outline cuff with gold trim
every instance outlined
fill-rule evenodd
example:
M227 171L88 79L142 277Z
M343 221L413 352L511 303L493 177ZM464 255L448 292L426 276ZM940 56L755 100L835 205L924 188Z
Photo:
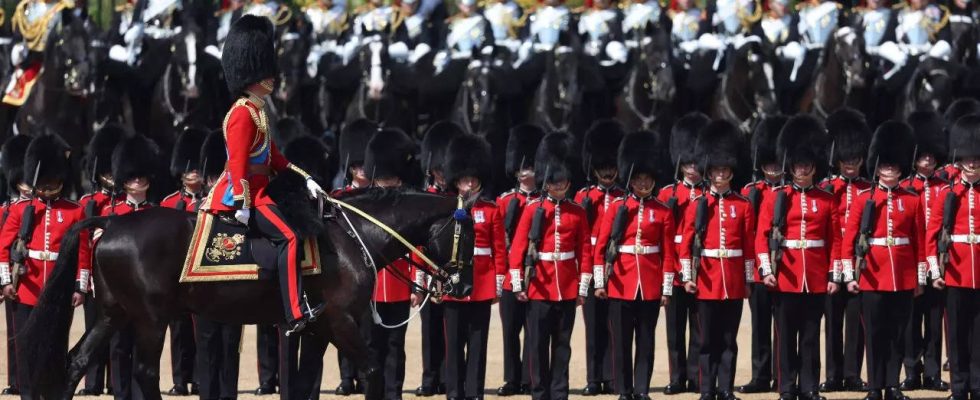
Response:
M578 293L580 297L587 297L591 288L591 281L593 276L589 273L581 273L579 285L579 293Z

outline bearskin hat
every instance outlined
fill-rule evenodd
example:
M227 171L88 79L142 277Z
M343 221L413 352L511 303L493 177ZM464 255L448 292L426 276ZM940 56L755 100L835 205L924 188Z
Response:
M243 15L232 26L225 40L221 59L221 63L229 91L232 96L236 97L243 93L248 86L277 75L277 65L274 46L275 36L272 22L266 17Z
M618 164L619 180L625 185L631 177L640 174L648 174L656 180L660 179L661 160L659 156L662 152L659 139L655 133L648 131L638 131L625 136L618 147Z
M406 133L398 129L386 128L375 133L367 145L364 167L366 174L372 179L379 179L397 177L406 183L415 181L413 172L418 171L415 158L418 151L418 146Z
M917 155L930 154L936 159L939 165L945 164L945 161L948 148L948 137L946 129L944 129L944 120L936 111L917 111L910 114L907 118L907 122L911 127L915 136L916 150L914 151Z
M320 182L328 182L332 177L330 170L331 162L328 148L321 139L311 136L302 136L293 139L288 143L283 152L284 156L292 163L304 170Z
M771 115L763 118L759 124L757 125L751 138L750 155L753 168L760 168L765 165L774 163L779 164L782 160L782 155L776 153L777 139L789 119L782 115Z
M159 148L152 140L138 134L125 139L117 145L112 154L112 172L113 178L117 185L123 185L130 179L141 177L152 178L158 169Z
M469 176L478 178L484 188L484 193L492 182L492 162L490 144L481 136L465 134L454 138L448 143L444 167L446 183L451 188L455 188L455 183L461 178Z
M448 121L439 121L432 125L426 132L423 138L421 146L421 161L424 174L433 171L443 171L445 166L447 154L447 150L451 141L455 138L464 134L463 129L455 123Z
M200 169L199 159L200 151L209 132L201 127L188 127L178 136L171 155L170 172L173 177L179 177L188 172Z
M677 165L693 163L697 161L696 152L697 152L698 134L705 126L709 124L710 120L705 114L697 112L693 112L680 117L671 129L670 140L670 152L672 164Z
M70 152L70 147L64 139L52 132L48 132L32 139L27 147L23 165L24 178L30 185L36 172L38 182L47 181L65 181L71 168L69 160Z
M945 122L944 126L949 130L959 118L973 114L980 114L980 101L973 98L959 98L951 103L947 108L943 116Z
M118 143L128 136L128 132L126 128L118 124L112 123L106 125L96 132L90 140L87 147L87 152L85 160L85 172L90 174L94 172L96 176L111 174L111 163L112 153Z
M851 108L842 108L829 115L825 124L832 141L832 162L836 166L838 162L865 158L872 133L864 115L858 111Z
M973 158L980 157L980 114L971 114L960 118L951 126L949 134L949 141L951 152L950 159L955 162L967 158Z
M365 153L368 142L373 134L378 131L378 125L370 120L364 119L359 119L350 123L345 126L338 141L338 156L341 167L345 170L352 166L364 165Z
M583 168L585 174L592 175L592 171L607 168L617 168L617 153L620 143L625 135L625 129L621 123L613 119L604 119L595 122L586 134L585 139L585 143L582 148Z
M299 119L291 117L286 117L281 119L276 123L275 128L274 142L278 148L282 149L286 148L291 141L297 138L308 136L310 136L309 130L307 128Z
M545 136L538 147L535 156L535 162L534 166L536 182L539 188L543 188L546 183L552 183L566 180L570 181L573 179L572 164L570 160L574 147L574 139L570 134L559 132L554 132Z
M872 137L867 158L867 170L870 176L874 176L877 165L893 164L899 167L903 175L911 173L911 166L913 162L915 138L911 126L902 121L889 120L879 126Z
M540 142L545 135L545 131L538 126L533 124L523 124L513 127L510 131L506 150L505 171L508 176L512 177L521 170L535 165L535 155Z
M200 164L202 169L202 173L208 178L216 178L223 173L225 164L227 160L227 155L223 131L219 129L208 134L200 151Z
M2 166L4 177L7 183L8 194L15 195L19 194L18 184L22 182L31 183L26 181L34 178L26 178L24 172L24 160L27 148L32 140L31 136L21 135L16 135L7 139L0 150L0 159Z
M696 158L702 170L706 171L713 167L728 167L734 169L739 165L740 143L740 132L738 127L726 120L715 120L706 125L697 135L697 146Z
M785 156L787 167L797 164L811 163L815 169L814 180L819 180L826 176L828 169L828 156L829 136L822 122L813 116L806 114L800 114L787 120L776 141L776 155L781 158Z

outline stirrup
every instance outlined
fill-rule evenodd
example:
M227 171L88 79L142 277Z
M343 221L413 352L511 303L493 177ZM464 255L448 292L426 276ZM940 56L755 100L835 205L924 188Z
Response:
M322 314L325 309L325 303L321 303L314 307L311 307L307 296L304 292L303 297L303 308L302 313L308 322L315 322L320 314Z
M307 319L301 319L294 322L289 323L289 329L285 331L285 336L289 337L295 334L300 333L306 328L307 324Z

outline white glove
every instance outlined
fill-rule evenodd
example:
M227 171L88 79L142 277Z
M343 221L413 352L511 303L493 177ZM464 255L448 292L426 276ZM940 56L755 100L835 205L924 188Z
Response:
M618 63L626 63L628 56L628 50L624 44L620 42L616 41L610 41L606 46L605 51L607 56L612 60Z
M12 47L11 54L11 62L14 67L19 66L23 61L26 57L27 51L26 46L22 43L17 43Z
M423 43L418 43L415 48L411 54L408 59L409 63L414 64L420 59L431 51L431 47L427 44Z
M248 209L238 209L240 210L236 210L234 215L235 219L245 225L249 225L248 224L250 217L250 210Z
M134 24L124 35L123 39L125 43L130 44L134 43L139 37L139 32L140 24Z
M407 60L409 56L409 50L407 44L403 42L398 42L388 45L388 54L390 58L394 60L399 62L403 62Z
M216 45L209 45L204 48L205 53L206 53L220 60L221 58L221 52Z
M701 48L718 50L722 50L725 46L725 45L720 38L713 34L704 34L698 39L699 47Z
M685 53L689 54L695 52L698 48L699 44L697 40L691 40L685 41L680 43L678 47Z
M952 50L950 45L947 41L943 40L939 40L931 47L927 53L929 57L948 61Z
M110 48L109 54L109 58L115 61L125 63L129 61L129 57L130 53L126 48L120 45L115 45Z
M897 66L901 66L905 65L908 56L893 42L889 41L881 44L877 50L878 55Z
M306 186L310 194L311 198L316 199L319 194L323 192L323 190L320 185L317 184L314 179L310 178L306 178Z

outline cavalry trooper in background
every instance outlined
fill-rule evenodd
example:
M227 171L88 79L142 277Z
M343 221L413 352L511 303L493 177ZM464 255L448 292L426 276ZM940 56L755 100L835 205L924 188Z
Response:
M978 21L980 23L980 15L973 0L951 0L945 3L949 9L949 26L951 38L956 38L976 29ZM972 49L952 49L954 55L962 51L964 55L973 55L974 59L955 59L950 61L971 65L976 65L980 60L980 44ZM973 45L968 43L967 46Z
M62 190L71 168L67 155L71 148L56 133L45 133L31 140L25 151L23 167L25 184L33 186L29 191L29 198L17 201L9 207L7 219L0 230L0 282L6 302L16 302L14 321L14 327L24 326L36 305L57 259L62 238L72 225L84 219L84 212L79 204L62 197ZM91 273L91 251L88 232L82 231L80 240L75 290L71 301L73 308L82 305L88 292ZM32 398L31 380L22 369L18 369L18 388L23 398ZM14 269L18 263L14 260L23 257L22 273ZM19 274L18 285L13 284L13 274ZM23 240L24 248L20 249L14 244ZM27 235L20 237L22 227L26 229Z
M234 23L242 16L247 15L253 15L267 18L277 26L282 24L288 20L291 15L291 11L288 6L275 0L228 0L228 7L224 8L217 13L218 21L216 32L216 41L221 44L222 50L224 43L228 36Z
M578 15L577 34L580 36L584 52L581 66L586 72L578 74L584 95L584 99L596 113L595 118L612 118L616 115L615 98L625 84L628 68L627 64L629 53L624 43L622 23L623 19L622 11L614 0L591 0L586 2L587 8Z
M525 25L522 35L524 40L518 51L518 58L514 66L519 67L526 63L531 63L532 73L527 78L532 82L536 82L544 68L540 53L549 52L559 47L569 46L574 22L574 17L568 7L564 4L564 0L541 0L543 1L535 10L531 11Z
M884 42L879 49L879 54L894 65L890 70L884 71L883 78L888 80L906 65L910 65L910 71L918 62L909 63L910 56L914 61L932 57L948 61L951 54L949 22L949 8L933 3L929 0L910 0L901 4L892 12L896 13L897 25L895 29L895 42Z
M936 289L946 288L946 310L949 360L952 391L951 400L965 400L972 396L980 396L980 388L976 383L980 374L978 369L980 357L975 345L980 338L980 330L976 323L980 310L977 276L980 272L980 238L977 221L980 217L980 142L980 116L972 115L958 119L949 131L951 159L962 166L962 174L941 189L940 195L931 200L937 205L929 218L926 245L926 255L929 265L929 274Z
M695 296L684 290L679 275L675 275L673 282L673 295L666 309L667 354L669 370L669 383L664 389L664 394L671 395L687 392L698 393L697 380L699 376L698 357L701 339L698 326L696 311ZM673 176L677 181L661 189L657 196L660 201L672 208L675 224L675 246L681 239L680 231L684 225L683 219L687 208L691 201L704 193L704 183L695 155L699 131L711 121L708 117L700 113L691 113L678 120L673 127L670 138L670 150L671 162L682 176Z
M509 51L511 56L507 59L512 61L517 52L521 42L518 38L518 31L523 23L524 15L524 11L518 3L514 0L490 0L484 7L482 13L484 17L490 25L493 35L495 45L503 47Z
M737 337L747 284L752 282L755 271L755 213L749 201L731 188L740 148L738 128L729 122L720 120L709 123L698 135L699 148L695 153L701 168L706 174L708 190L688 205L682 228L682 239L677 249L684 290L697 297L697 316L701 331L701 345L699 357L701 400L737 400L733 392L737 354Z
M754 281L750 286L749 303L751 311L752 347L751 353L752 377L748 383L737 388L740 393L763 393L771 391L774 376L773 363L773 308L772 295L760 276L756 273ZM786 184L781 155L776 152L776 141L787 120L785 116L776 115L763 118L751 138L751 153L753 168L761 171L763 178L744 186L739 194L749 199L756 214L777 188Z
M809 85L812 72L821 56L824 47L830 38L844 22L844 14L841 10L844 6L835 0L805 0L796 4L798 24L796 28L801 36L800 49L791 46L788 52L784 49L784 56L793 59L792 66L789 77L789 82L804 86Z
M180 180L180 189L164 198L160 205L164 207L191 212L195 212L198 204L203 195L204 183L199 163L201 149L208 133L205 129L191 127L185 129L178 137L171 155L170 170L171 176ZM194 339L194 327L191 315L188 313L177 317L170 324L171 352L172 371L174 386L167 394L174 395L189 395L188 386L191 386L191 392L198 392L194 372L194 365L196 358L196 349Z
M586 211L566 197L573 174L570 160L574 139L567 133L553 133L543 138L535 157L535 179L543 191L542 197L529 203L522 215L511 244L509 261L511 285L520 301L528 302L527 315L528 367L530 371L531 397L535 400L563 399L569 396L568 376L571 353L570 344L577 306L584 304L586 293L592 289L591 280L593 275L591 266L592 248Z
M640 47L642 41L647 35L647 28L653 27L670 31L670 20L667 13L659 2L654 0L632 0L626 4L623 10L624 17L621 25L623 33L624 43L628 49L635 49Z
M801 39L798 28L799 24L799 14L792 12L790 2L786 0L765 0L765 7L760 19L753 25L752 34L761 39L765 53L774 66L773 83L783 112L790 114L797 112L798 101L803 85L790 79L797 62L802 62L802 57L804 50L800 43Z
M422 57L430 52L438 34L434 29L433 25L419 9L421 0L402 0L396 10L396 18L392 26L392 43L388 49L390 57L399 62L413 65Z
M60 21L62 10L74 8L74 2L70 0L21 0L17 5L14 12L11 16L11 25L15 43L11 49L10 61L14 69L8 85L4 90L3 103L15 107L23 105L32 90L42 66L43 56L48 40L48 33Z
M777 384L781 400L825 400L819 393L820 345L820 324L827 293L834 293L839 290L840 270L834 270L839 252L842 237L833 195L815 185L828 170L827 149L829 138L821 121L807 115L790 118L778 137L776 154L785 157L791 182L776 189L776 193L766 197L760 210L755 245L761 279L767 288L772 288L772 301L775 307L778 367Z
M2 204L2 221L0 221L0 229L9 219L14 206L19 201L31 198L31 185L25 180L33 179L33 175L29 178L25 178L23 169L26 150L32 139L31 137L24 135L16 135L8 138L0 149L0 166L2 166L4 185L2 189L7 195ZM6 323L7 349L7 385L0 394L7 395L20 395L17 373L16 338L17 331L15 323L18 302L7 300L4 305ZM103 382L105 381L103 364Z
M918 195L900 187L900 179L911 171L908 165L914 151L915 138L910 127L903 122L887 121L878 127L871 141L867 158L875 163L869 164L868 173L877 176L873 188L860 191L850 209L851 217L845 225L841 255L844 279L850 292L861 293L862 317L867 333L867 351L869 390L865 400L882 400L882 389L886 400L908 400L898 385L906 330L912 309L913 293L921 294L922 286L926 284L926 267L925 234L922 229L925 219ZM862 217L866 213L874 213L868 217ZM863 218L870 222L866 227Z
M541 128L532 124L520 124L510 130L506 149L505 168L506 175L515 179L516 187L498 196L496 202L503 221L508 246L510 246L524 209L528 203L539 198L534 168L536 151L541 140L545 134ZM529 393L529 371L525 363L529 361L526 344L526 337L522 344L520 332L526 328L526 303L517 300L517 293L511 285L512 279L505 279L502 284L502 290L499 309L503 340L503 371L504 385L497 389L497 396L507 396Z
M942 368L942 338L944 326L945 303L943 297L943 293L930 286L926 286L922 295L914 298L912 313L906 333L904 344L904 363L906 379L901 384L901 390L910 390L924 389L938 391L949 391L949 384L941 380ZM939 195L941 190L948 182L938 177L936 173L939 165L945 164L947 149L947 134L944 129L942 117L938 113L931 111L917 111L909 115L907 121L912 128L915 138L915 156L912 175L902 180L901 185L905 189L918 194L926 225L918 227L921 233L929 231L933 213L942 213L942 203L934 201Z
M656 182L660 174L660 161L655 155L659 153L657 136L653 132L641 131L626 136L618 150L619 181L629 186L629 194L613 201L608 212L603 215L594 254L596 297L609 297L609 331L611 335L616 387L620 400L649 400L650 384L654 366L655 331L661 308L667 304L673 291L673 279L676 269L674 245L675 227L673 211L653 195ZM634 342L636 349L634 361Z
M900 60L903 55L897 47L890 44L883 46L883 44L895 41L895 33L897 25L897 13L890 5L890 0L861 0L861 5L852 9L849 26L863 35L865 51L873 61L869 66L871 74L877 81L869 87L871 98L880 98L893 95L887 85L880 85L881 81L877 79L892 67L886 65L889 60ZM888 114L893 106L887 102L867 102L865 111L873 122L887 118L882 115Z
M592 246L596 244L604 215L611 210L610 206L614 200L626 194L617 183L617 177L621 181L624 177L619 177L617 166L617 151L626 131L619 122L614 120L600 120L595 123L586 134L583 149L584 172L594 184L579 190L575 197L574 201L585 209L588 220ZM586 396L615 393L609 325L607 318L609 311L608 301L598 298L590 289L583 307L583 314L586 332L587 385L582 394Z
M361 39L375 35L379 35L389 29L396 18L397 12L395 8L388 4L385 4L385 0L370 0L354 10L355 15L354 19L353 32L354 36L351 41L356 45L360 43Z
M346 0L315 0L301 9L312 26L310 33L313 43L306 60L308 75L312 78L318 77L321 59L324 55L331 54L340 57L341 63L345 64L352 56L353 47L345 47L352 33L352 16L348 13Z
M861 378L861 370L864 357L864 327L861 321L861 297L841 289L837 294L828 295L825 313L825 347L826 380L820 387L821 392L832 392L843 391L862 392L867 390L867 385ZM831 165L838 172L822 182L820 187L834 194L840 229L855 217L851 211L859 192L871 187L870 182L863 177L861 169L865 162L866 151L870 142L871 132L862 113L846 107L831 114L826 121L826 127L831 137L830 151Z
M422 368L421 384L415 391L416 395L425 397L446 393L446 383L444 379L448 366L446 362L446 332L444 322L444 307L441 303L431 302L421 310ZM454 138L465 134L459 126L449 121L440 121L430 127L423 138L421 156L423 169L429 180L426 184L426 192L448 195L455 195L455 190L445 178L449 144ZM419 286L428 287L432 282L423 271L417 270L414 277Z
M491 307L499 298L506 273L508 256L501 212L491 196L489 198L492 164L490 145L483 137L474 135L462 135L452 139L449 145L444 166L446 183L467 201L474 201L469 213L473 219L475 236L473 257L473 291L469 296L459 299L448 297L444 299L446 343L446 382L448 399L478 399L483 397L487 365L487 352Z

